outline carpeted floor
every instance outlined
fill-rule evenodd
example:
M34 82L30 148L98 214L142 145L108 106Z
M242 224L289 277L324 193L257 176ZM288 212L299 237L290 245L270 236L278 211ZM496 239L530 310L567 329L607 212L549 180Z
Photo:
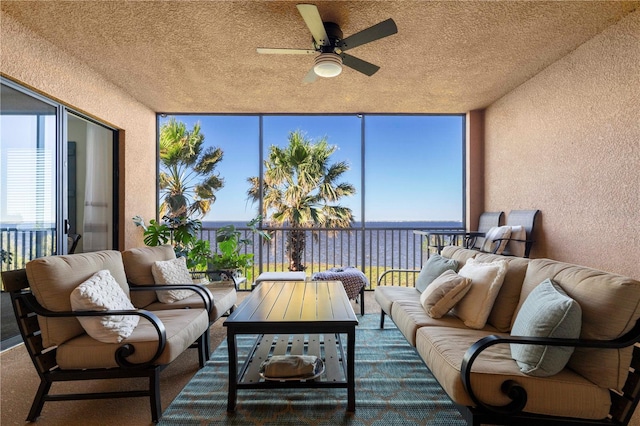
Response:
M226 412L228 373L228 362L226 341L219 346L206 366L196 374L163 414L161 425L209 424L214 425L333 425L341 424L358 425L416 425L450 426L466 424L449 399L412 348L391 322L384 330L379 330L379 316L365 314L356 330L356 410L354 414L346 413L346 389L283 389L239 390L236 413L230 414ZM255 337L242 336L238 338L239 356L244 357L249 350Z

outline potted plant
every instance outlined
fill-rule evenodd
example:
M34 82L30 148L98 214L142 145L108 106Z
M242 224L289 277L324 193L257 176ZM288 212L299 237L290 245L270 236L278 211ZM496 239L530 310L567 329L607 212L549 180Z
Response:
M217 248L217 252L212 255L209 260L209 269L216 272L221 279L236 279L242 277L245 269L253 265L254 253L243 253L242 250L247 246L253 243L251 239L245 238L241 238L242 234L234 225L228 225L218 229L216 238ZM257 225L261 219L260 215L246 224L252 232L267 240L271 239L270 235L261 230L257 229Z
M170 217L164 215L162 223L154 220L150 220L149 225L145 225L144 219L137 215L133 219L134 223L144 229L144 243L149 246L156 246L168 244L172 244L177 258L181 256L186 257L188 269L194 271L202 271L206 270L208 261L210 254L210 241L198 238L198 233L202 226L201 221L183 216Z

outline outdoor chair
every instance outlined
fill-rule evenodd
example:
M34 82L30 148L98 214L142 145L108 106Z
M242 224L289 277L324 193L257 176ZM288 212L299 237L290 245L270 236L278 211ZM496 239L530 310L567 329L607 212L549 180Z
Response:
M139 309L115 310L84 310L73 310L70 306L70 293L94 273L91 268L110 271L118 286L127 286L120 253L116 251L103 251L94 253L44 257L30 262L25 269L1 272L4 286L10 292L15 315L22 339L40 378L40 384L26 420L35 421L42 411L45 402L96 399L148 397L150 401L152 421L158 422L162 414L160 394L160 373L188 347L198 349L200 368L209 358L209 316L212 308L211 294L200 286L190 284L185 287L202 296L204 308L155 311ZM49 393L53 382L86 381L142 378L148 383L145 389L108 392ZM141 318L129 336L121 340L113 337L97 340L95 322L90 336L82 319L105 317L119 318L135 316ZM184 289L183 285L129 287L131 293Z
M509 212L506 220L505 227L510 227L510 235L505 238L497 238L493 240L495 244L495 248L492 252L498 254L529 258L531 249L534 242L532 235L533 235L535 223L540 210L513 210ZM497 253L500 245L505 242L502 253Z
M464 247L471 249L479 250L483 247L485 240L484 235L493 227L498 227L503 218L504 214L501 210L496 212L484 212L479 216L478 228L476 232L472 232L466 235L465 234Z

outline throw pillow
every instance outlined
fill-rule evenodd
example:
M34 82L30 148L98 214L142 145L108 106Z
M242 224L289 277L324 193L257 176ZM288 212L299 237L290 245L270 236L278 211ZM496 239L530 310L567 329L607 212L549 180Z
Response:
M420 301L424 309L431 318L440 318L452 309L466 294L470 288L471 280L461 276L451 270L447 270L434 280L422 293L420 297Z
M467 327L475 329L482 329L485 325L499 291L502 285L507 269L508 262L505 260L500 260L487 263L482 263L471 257L460 270L458 274L464 277L471 279L471 285L469 291L458 303L454 308L453 313L462 320Z
M72 311L96 311L119 310L137 310L108 270L101 270L73 290L70 296ZM135 315L109 315L111 316L77 317L84 330L93 338L103 343L118 343L130 336L141 318Z
M527 296L518 313L511 332L512 336L543 337L549 337L575 339L580 337L582 315L580 305L566 294L561 287L548 278L540 284ZM538 345L510 344L512 357L517 363L522 372L529 375L543 377L554 375L563 369L574 351L574 347L546 346Z
M163 261L155 261L151 268L155 283L159 285L166 284L189 284L193 282L186 265L186 258L180 257L174 259ZM186 298L192 295L194 291L188 290L156 290L158 299L162 303L172 303Z
M499 227L493 227L489 229L485 236L485 240L481 250L488 253L494 253L494 249L496 254L502 254L507 244L511 234L511 226L501 226ZM493 241L498 239L503 239L500 241Z
M431 282L432 282L446 270L456 270L458 267L458 262L453 259L449 259L437 254L432 254L427 261L426 261L415 282L415 287L418 291L423 292Z

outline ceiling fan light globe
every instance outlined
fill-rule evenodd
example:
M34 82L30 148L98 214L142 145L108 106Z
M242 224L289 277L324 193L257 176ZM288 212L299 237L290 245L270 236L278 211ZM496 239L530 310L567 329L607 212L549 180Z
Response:
M328 78L334 77L339 75L342 71L342 58L338 55L334 53L322 53L316 57L314 66L314 70L315 74L321 77Z

